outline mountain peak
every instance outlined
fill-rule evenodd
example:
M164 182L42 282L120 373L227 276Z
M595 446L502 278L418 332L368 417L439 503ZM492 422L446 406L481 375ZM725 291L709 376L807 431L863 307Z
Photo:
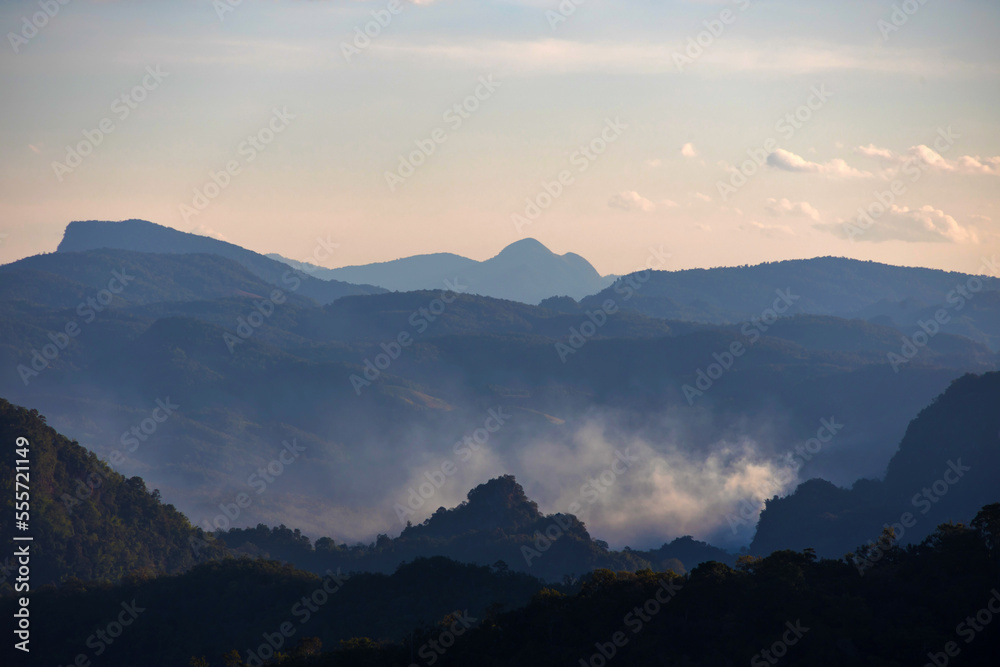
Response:
M408 528L403 534L441 537L458 535L471 531L490 531L498 528L512 533L545 517L539 510L537 504L529 499L521 486L512 475L504 475L473 488L467 495L468 500L453 509L440 508L421 525Z
M555 254L543 244L534 238L525 238L510 244L503 249L496 257L500 257L510 255L527 256L536 256L540 254L551 255Z

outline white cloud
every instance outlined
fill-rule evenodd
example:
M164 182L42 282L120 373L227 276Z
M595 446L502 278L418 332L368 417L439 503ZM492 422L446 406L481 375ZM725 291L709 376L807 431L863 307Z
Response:
M672 58L677 46L659 41L578 41L548 38L526 40L502 39L428 42L385 37L370 55L376 58L476 69L486 67L499 73L516 72L527 74L579 72L609 72L639 74L679 74ZM776 44L735 38L718 41L698 59L699 68L716 72L756 72L772 74L804 74L841 71L893 74L919 74L926 77L995 76L1000 70L996 63L965 62L954 58L945 59L920 49L882 49L881 45L869 47L816 41Z
M712 201L711 197L704 194L700 192L696 192L691 195L697 199L704 202L710 202Z
M640 210L644 212L652 212L656 208L655 204L635 191L624 191L613 196L608 203L609 207L627 211Z
M907 161L915 161L927 168L942 172L968 174L991 175L1000 175L1000 157L962 156L954 160L949 160L933 149L926 145L911 146L905 154L898 154L886 148L879 148L871 144L867 146L858 146L854 152L870 157L897 164L901 164Z
M819 211L807 202L793 202L785 198L780 199L768 198L765 203L765 209L772 215L778 217L784 216L795 217L805 217L818 222L820 217Z
M967 173L995 175L1000 175L1000 156L983 158L979 156L963 156L958 159L957 164L958 170Z
M692 158L698 155L697 151L693 145L693 144L689 142L683 145L681 149L681 155L685 157Z
M757 221L752 221L740 225L741 230L755 232L769 238L774 238L791 236L795 236L794 230L790 227L783 225L776 225L761 223Z
M662 160L658 158L654 158L652 159L648 159L644 162L646 166L652 168L659 168L662 164Z
M225 235L203 224L202 224L190 230L190 233L202 236L210 237L219 240L228 242L229 240Z
M850 166L843 160L838 158L825 163L812 162L800 156L783 149L778 149L767 157L767 163L774 168L795 173L812 173L819 174L833 178L866 178L874 176L869 172L862 171Z
M869 157L878 158L886 160L894 160L894 154L890 149L876 147L873 143L867 146L860 146L854 149L855 152Z
M915 242L974 243L979 240L975 230L961 226L953 217L927 204L919 208L891 205L888 211L874 219L874 223L865 228L856 220L824 225L813 225L818 229L832 233L843 238L873 242L896 241Z

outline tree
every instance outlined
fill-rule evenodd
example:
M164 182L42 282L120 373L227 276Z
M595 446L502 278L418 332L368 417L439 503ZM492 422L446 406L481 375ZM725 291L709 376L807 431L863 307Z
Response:
M990 554L991 558L1000 564L1000 503L995 503L983 507L977 514L971 523L971 527L975 529L985 542Z

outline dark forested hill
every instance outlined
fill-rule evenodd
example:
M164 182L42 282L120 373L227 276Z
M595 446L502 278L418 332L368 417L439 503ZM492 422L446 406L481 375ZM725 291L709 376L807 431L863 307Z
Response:
M1000 486L997 482L1000 465L1000 372L976 376L968 375L957 380L910 423L882 481L860 480L847 490L817 478L802 485L790 496L769 501L761 516L751 550L762 555L776 548L812 548L826 556L842 555L863 544L877 540L885 525L894 526L899 540L905 543L922 540L943 521L969 521L980 506L1000 501Z
M162 503L158 491L150 491L140 477L125 478L78 444L68 440L46 424L43 416L0 399L0 440L7 450L0 460L0 491L3 495L0 516L0 535L31 535L31 583L35 587L72 578L116 581L127 575L152 575L182 570L198 562L190 540L201 544L202 558L222 554L225 550L205 536L171 505ZM26 450L30 471L28 479L30 510L29 530L22 533L14 530L15 469L15 442L20 450ZM0 589L10 592L9 560L4 565L4 583Z

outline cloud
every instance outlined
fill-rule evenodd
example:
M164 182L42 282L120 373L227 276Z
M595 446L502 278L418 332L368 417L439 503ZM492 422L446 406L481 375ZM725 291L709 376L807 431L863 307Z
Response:
M683 145L681 149L681 155L688 158L692 158L698 155L697 151L693 145L693 144L689 142Z
M964 156L959 158L957 162L958 170L966 173L996 175L1000 175L1000 156L984 158L977 156Z
M768 198L765 203L765 209L772 215L778 217L784 216L795 217L805 217L818 222L820 216L818 210L807 202L793 202L785 198L780 199Z
M866 146L860 146L854 149L854 152L864 155L868 157L879 158L886 160L894 160L894 154L890 149L876 147L873 143Z
M691 195L699 200L707 203L712 201L711 197L704 194L700 192L696 192Z
M608 202L608 206L612 208L617 208L624 211L640 210L644 212L652 212L657 207L651 201L643 197L637 191L623 191L613 196Z
M203 224L202 224L189 231L190 233L202 236L210 237L219 240L228 242L229 240L225 235Z
M662 164L662 160L657 158L652 159L647 159L644 164L648 167L653 168L659 168Z
M677 47L661 39L582 41L552 38L520 39L511 38L438 40L431 42L411 38L394 37L381 39L379 49L371 52L373 58L396 60L407 63L432 64L442 67L478 68L487 67L498 73L546 74L576 72L678 75L672 56ZM920 74L928 77L995 76L1000 69L995 62L967 62L954 58L944 59L919 49L895 49L890 52L878 45L863 48L855 44L810 41L777 45L752 39L734 39L719 40L698 59L699 68L719 72L786 74L810 74L841 71L892 74Z
M791 236L795 236L795 231L790 227L783 225L776 225L761 223L757 221L751 221L740 225L741 230L759 233L768 238L775 238Z
M873 143L868 146L859 146L853 150L857 153L895 164L902 164L908 161L915 161L925 168L946 173L955 173L979 175L1000 175L1000 157L962 156L954 160L949 160L933 149L926 145L918 145L910 147L906 153L898 154L886 148L878 148Z
M888 241L953 243L975 243L979 240L974 229L963 227L951 216L927 204L919 208L891 205L888 211L874 219L874 223L866 228L856 220L844 221L834 224L814 225L815 228L832 233L843 238L878 243Z
M849 165L843 160L838 158L825 163L813 162L783 149L778 149L767 157L767 164L774 168L795 173L812 173L819 174L833 178L866 178L874 176L869 172L861 171Z

